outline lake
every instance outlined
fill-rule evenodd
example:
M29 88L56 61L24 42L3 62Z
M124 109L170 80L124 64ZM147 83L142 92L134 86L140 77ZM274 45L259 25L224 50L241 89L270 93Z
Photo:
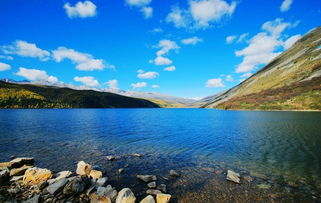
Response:
M12 156L30 156L35 157L37 166L46 167L55 171L76 169L76 164L80 159L98 166L104 169L111 182L119 189L124 186L131 187L146 187L135 179L135 174L154 174L158 176L167 176L169 170L174 169L180 172L182 176L178 179L158 180L168 185L168 193L173 194L177 202L207 202L231 200L248 201L263 201L272 200L288 202L303 201L309 202L320 201L321 181L321 112L288 112L228 111L209 109L41 109L33 110L0 110L0 161L7 161ZM231 169L241 174L243 183L239 185L225 180L226 169ZM120 156L120 159L112 162L105 159L106 155ZM143 154L142 158L136 158L128 155L134 153ZM120 168L125 168L124 173L120 175L115 172ZM134 190L139 197L144 195Z

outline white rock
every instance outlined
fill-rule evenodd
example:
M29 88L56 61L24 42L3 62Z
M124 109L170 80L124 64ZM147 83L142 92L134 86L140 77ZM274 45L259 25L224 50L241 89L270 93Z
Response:
M90 173L92 169L92 166L89 164L83 161L80 161L79 163L78 161L76 173L79 175L86 176L88 176Z
M235 172L231 170L229 170L227 171L227 175L226 179L228 180L236 183L240 183L240 174Z
M121 190L118 195L116 201L116 203L135 203L136 199L136 198L132 191L128 188L125 188Z
M142 200L141 199L140 203L155 203L155 201L153 197L154 196L149 195L147 196Z

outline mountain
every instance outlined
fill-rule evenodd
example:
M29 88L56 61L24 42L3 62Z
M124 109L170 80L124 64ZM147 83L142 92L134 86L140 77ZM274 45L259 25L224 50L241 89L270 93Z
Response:
M134 98L106 92L100 92L92 90L76 90L74 89L40 85L11 83L0 81L0 108L156 108L160 106L147 100Z
M307 34L300 39L290 48L278 56L256 73L249 78L238 85L220 94L212 96L208 102L201 107L206 108L234 109L267 110L321 110L321 25Z

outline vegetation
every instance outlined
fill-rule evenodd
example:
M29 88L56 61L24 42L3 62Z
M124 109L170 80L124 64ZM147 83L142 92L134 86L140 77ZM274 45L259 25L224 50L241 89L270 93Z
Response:
M159 107L158 105L146 100L128 97L106 92L99 92L91 90L75 90L67 88L62 88L56 87L25 84L15 84L3 82L0 82L0 108L148 108Z

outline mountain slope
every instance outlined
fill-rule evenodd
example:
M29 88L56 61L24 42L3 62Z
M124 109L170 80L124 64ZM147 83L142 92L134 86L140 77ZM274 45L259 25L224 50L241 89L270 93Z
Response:
M211 100L201 107L207 108L240 109L285 110L321 110L321 27L318 27L307 34L300 39L290 48L274 59L255 74L237 86L230 89L222 94L212 97Z
M147 100L128 97L111 93L92 91L94 90L78 90L49 86L26 84L17 84L2 82L0 80L0 108L156 108L160 106Z

